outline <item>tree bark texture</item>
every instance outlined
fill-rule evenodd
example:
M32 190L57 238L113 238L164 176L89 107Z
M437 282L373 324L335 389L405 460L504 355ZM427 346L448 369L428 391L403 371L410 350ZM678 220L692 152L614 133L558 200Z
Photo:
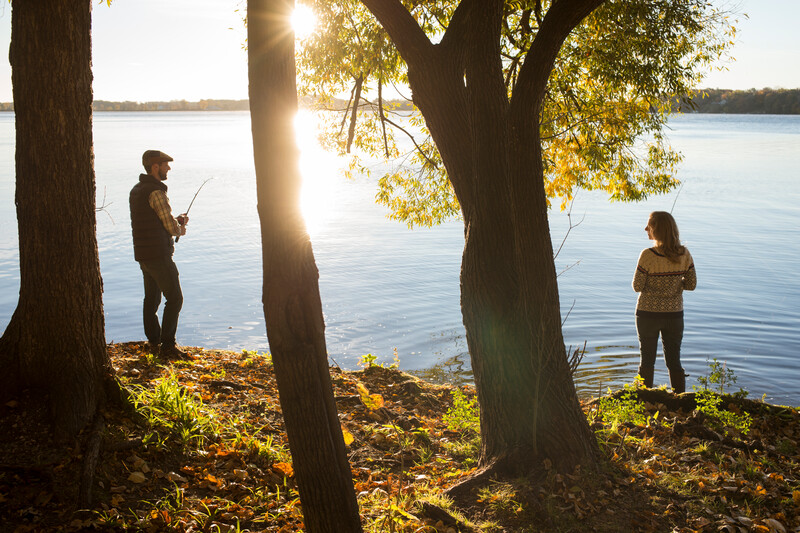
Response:
M570 371L562 334L558 291L548 219L538 115L557 53L571 30L604 0L559 0L552 5L525 60L513 96L509 99L503 76L500 49L500 35L504 5L503 0L461 0L439 45L424 44L419 27L397 0L362 0L386 29L409 66L409 78L414 101L425 118L442 157L462 209L466 239L461 272L461 307L481 411L482 465L520 474L546 458L562 471L597 461L598 449L579 404Z
M293 122L297 109L294 39L289 20L294 4L293 0L248 0L248 47L251 115L263 255L263 301L267 332L279 389L280 400L297 478L307 532L362 532L349 463L336 407L328 368L323 316L318 284L318 273L311 245L299 207L300 177Z
M10 56L16 123L16 202L18 223L21 277L19 303L0 341L0 357L4 370L0 387L6 394L28 386L48 393L57 437L71 436L87 424L106 397L106 387L113 375L105 343L102 287L96 238L95 195L92 137L91 0L58 0L47 2L15 1L12 6L12 34Z

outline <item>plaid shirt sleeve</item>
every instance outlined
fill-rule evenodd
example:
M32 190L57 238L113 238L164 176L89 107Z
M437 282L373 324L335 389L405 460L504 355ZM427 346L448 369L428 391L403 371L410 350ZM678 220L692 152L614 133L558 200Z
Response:
M185 227L179 225L177 221L172 215L168 199L164 191L156 190L151 193L149 197L149 206L155 211L168 233L173 236L185 235L186 231Z

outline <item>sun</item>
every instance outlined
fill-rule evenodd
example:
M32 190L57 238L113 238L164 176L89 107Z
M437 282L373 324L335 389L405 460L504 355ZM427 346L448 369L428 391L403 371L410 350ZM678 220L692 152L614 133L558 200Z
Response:
M316 22L317 22L315 13L309 6L302 4L297 4L291 16L291 24L296 38L301 40L309 36L315 30Z

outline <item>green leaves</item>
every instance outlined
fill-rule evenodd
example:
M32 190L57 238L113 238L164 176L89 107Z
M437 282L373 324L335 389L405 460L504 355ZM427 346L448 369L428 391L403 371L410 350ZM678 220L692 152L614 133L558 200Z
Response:
M627 384L623 393L617 398L610 395L600 399L598 411L595 414L606 424L616 426L627 422L639 425L643 425L647 423L649 417L646 413L644 404L638 401L634 389Z
M738 434L747 435L752 423L752 417L746 412L736 412L728 410L720 410L719 407L723 402L723 398L712 391L708 389L700 389L695 396L695 400L697 403L697 411L701 412L710 418L713 426L723 431L727 434Z
M479 408L476 397L469 397L459 388L452 389L453 407L449 408L442 418L450 431L479 433Z
M612 200L642 200L649 195L666 193L678 184L674 176L682 157L670 147L664 133L668 117L668 100L690 94L715 61L725 56L733 41L735 20L706 0L619 0L606 2L584 21L565 42L548 83L548 91L540 119L548 198L561 198L563 209L579 188L606 191ZM400 112L376 98L375 89L399 86L406 93L407 67L382 29L361 3L354 0L333 3L315 0L310 3L320 22L320 31L298 51L300 92L322 96L320 107L346 114L354 104L359 106L354 145L358 153L351 157L351 172L368 171L360 158L379 158L389 163L390 170L380 178L376 201L390 208L392 218L412 226L431 226L458 216L460 209L437 149L418 111ZM505 3L500 59L509 99L514 99L519 73L551 1L512 0ZM403 3L432 42L440 41L459 2L455 0L421 0ZM328 144L344 155L347 129L340 115L325 132ZM334 102L333 97L346 91L363 75L366 95L361 102ZM414 135L413 143L405 142L407 132Z

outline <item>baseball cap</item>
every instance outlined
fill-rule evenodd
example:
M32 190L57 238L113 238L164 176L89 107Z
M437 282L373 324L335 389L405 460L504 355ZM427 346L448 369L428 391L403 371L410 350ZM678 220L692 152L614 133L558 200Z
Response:
M142 158L142 164L147 168L157 163L169 162L173 161L173 158L165 153L157 150L148 150L143 153Z

